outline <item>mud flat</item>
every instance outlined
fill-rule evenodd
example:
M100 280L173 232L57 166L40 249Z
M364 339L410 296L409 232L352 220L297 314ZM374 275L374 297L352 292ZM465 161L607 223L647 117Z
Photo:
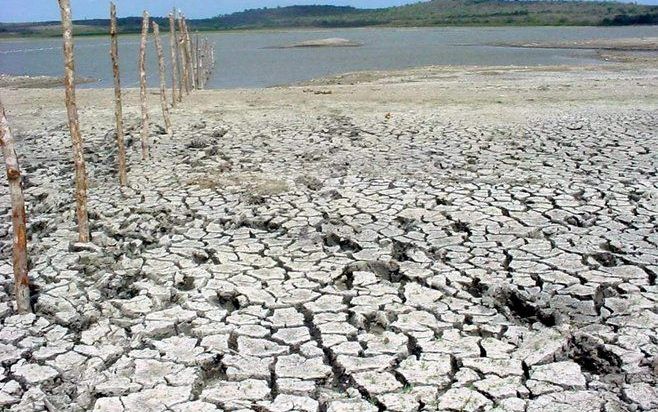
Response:
M129 90L126 97L131 188L119 190L115 170L111 90L79 90L79 105L87 153L93 245L75 244L71 157L61 90L0 90L18 139L28 203L31 265L36 292L34 316L14 316L8 291L11 284L9 219L2 220L0 311L0 406L11 411L205 411L226 410L301 411L611 411L656 409L658 240L656 235L658 116L658 69L652 64L614 64L580 68L436 67L389 73L356 73L292 87L197 92L173 112L175 137L161 135L157 96L149 95L154 123L153 161L140 162L137 91ZM0 188L4 215L8 213L7 188Z
M63 87L63 78L59 77L45 76L17 76L4 74L0 74L0 88L46 88ZM92 83L97 80L86 78L78 78L76 81L77 84Z
M529 48L555 48L578 49L594 49L603 50L626 51L658 51L658 37L643 37L641 38L602 39L595 39L578 41L546 42L535 42L521 43L517 42L507 43L499 43L495 45Z
M359 47L363 44L347 39L341 38L327 38L325 39L321 39L304 41L275 47L274 48L286 49L291 48L315 48L338 47Z

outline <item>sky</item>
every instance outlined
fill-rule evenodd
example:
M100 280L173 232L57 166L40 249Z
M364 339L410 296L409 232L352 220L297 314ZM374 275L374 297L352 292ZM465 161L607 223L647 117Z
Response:
M115 0L120 17L141 15L142 10L146 9L154 16L165 16L175 3L181 9L188 18L205 18L252 8L284 6L300 4L327 4L368 8L386 7L416 2L419 0ZM0 22L23 22L59 20L59 12L57 0L0 0ZM109 0L72 0L73 19L108 18ZM658 0L638 0L637 3L658 5Z
M141 15L143 10L148 10L152 16L166 16L174 4L183 11L188 18L205 18L252 8L285 6L303 4L327 4L368 8L386 7L416 2L408 0L115 0L119 17L134 16ZM0 22L26 22L59 20L59 9L56 0L0 0ZM108 18L109 12L109 0L71 0L73 19Z

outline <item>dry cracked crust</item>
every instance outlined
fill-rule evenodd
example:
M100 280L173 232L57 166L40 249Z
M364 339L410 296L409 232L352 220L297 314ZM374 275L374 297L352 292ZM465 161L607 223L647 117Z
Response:
M135 143L130 147L132 190L115 187L113 134L88 136L93 245L75 244L67 135L64 126L21 136L29 212L36 315L14 316L10 305L11 266L0 266L4 286L0 306L0 407L13 411L59 410L130 411L437 411L645 411L658 409L656 373L658 355L656 185L658 114L634 110L605 116L590 113L505 128L445 121L427 112L384 120L375 116L272 119L234 124L208 120L186 125L174 139L158 137L152 163L140 163ZM9 221L2 223L2 255L10 256Z

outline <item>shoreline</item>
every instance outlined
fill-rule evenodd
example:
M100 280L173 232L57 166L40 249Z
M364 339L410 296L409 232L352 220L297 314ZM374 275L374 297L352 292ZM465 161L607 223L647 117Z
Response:
M404 69L352 71L284 84L279 84L262 87L239 87L206 89L202 91L259 90L259 89L288 88L324 85L352 85L382 79L398 77L403 78L410 73L470 73L474 74L481 73L491 74L496 73L535 72L556 72L579 71L586 67L590 70L631 70L635 67L640 68L651 68L658 60L658 55L644 55L640 52L611 50L602 50L597 55L602 64L594 65L545 65L523 66L516 65L504 66L445 65L427 65ZM46 76L9 75L0 73L0 89L50 89L63 87L61 78ZM76 78L76 85L96 83L98 79ZM111 90L111 87L89 87L78 90ZM126 91L137 87L128 88L124 87Z
M213 98L231 99L240 110L254 110L262 94L264 101L281 99L283 104L307 110L325 110L322 102L329 101L359 110L359 105L389 105L391 110L406 107L423 107L434 104L441 104L444 110L456 111L467 109L496 121L496 113L503 113L512 119L523 118L522 113L540 114L542 109L552 113L566 109L565 102L580 105L596 104L599 108L613 105L608 96L614 91L616 104L627 106L635 104L657 105L658 95L654 86L658 78L658 70L653 61L620 60L598 65L585 66L427 66L402 70L352 72L284 85L261 88L238 88L201 90L191 95L200 110L205 107L212 108ZM32 113L63 106L62 88L34 88L0 87L8 112L26 118L32 118ZM78 88L79 106L92 116L101 115L109 120L112 116L112 88ZM124 88L126 112L136 115L138 88ZM158 94L157 89L148 89L152 106ZM34 104L25 105L24 95L33 96ZM541 109L519 111L523 106L535 106ZM151 108L155 117L159 116L159 109ZM444 93L435 93L439 86L444 88ZM97 101L106 101L105 105L97 105ZM253 104L243 100L254 100ZM38 116L35 121L42 122ZM21 128L30 126L21 124Z
M628 52L658 52L658 37L650 37L646 38L628 38L606 39L599 39L571 41L548 42L550 41L531 43L521 43L517 42L501 43L493 43L492 46L501 47L532 48L562 49L583 50L627 51Z

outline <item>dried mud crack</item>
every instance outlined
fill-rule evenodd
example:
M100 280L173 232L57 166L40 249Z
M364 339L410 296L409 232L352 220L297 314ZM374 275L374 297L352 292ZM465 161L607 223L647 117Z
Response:
M130 148L130 189L119 190L115 182L110 112L85 132L90 168L92 244L76 244L67 132L61 127L22 124L20 146L26 179L35 315L15 316L11 305L10 224L3 220L0 308L0 409L15 411L365 411L648 411L657 409L658 291L655 284L658 262L656 157L658 114L649 108L617 109L602 113L586 107L509 124L437 114L437 109L420 105L402 115L350 110L347 102L332 100L334 107L320 113L264 105L252 115L238 108L214 109L213 103L178 110L175 137L157 136L152 152L154 161L140 162L136 144ZM308 98L339 99L335 94Z

